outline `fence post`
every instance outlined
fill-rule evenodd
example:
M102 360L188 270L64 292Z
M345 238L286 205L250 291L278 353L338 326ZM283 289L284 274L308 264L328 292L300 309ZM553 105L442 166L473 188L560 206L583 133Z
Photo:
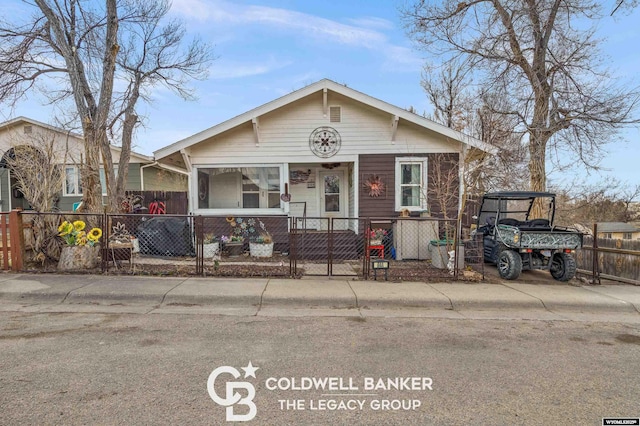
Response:
M204 249L203 245L204 241L204 218L200 215L196 216L193 216L195 234L196 256L196 275L204 275Z
M12 271L17 272L21 271L23 267L24 249L24 235L22 218L21 213L21 209L15 209L10 212L9 218L10 237L11 259L11 267Z
M594 223L593 228L593 242L592 246L593 250L593 257L592 274L593 280L592 278L592 283L596 283L601 284L599 266L599 261L598 254L599 256L598 244L597 223Z

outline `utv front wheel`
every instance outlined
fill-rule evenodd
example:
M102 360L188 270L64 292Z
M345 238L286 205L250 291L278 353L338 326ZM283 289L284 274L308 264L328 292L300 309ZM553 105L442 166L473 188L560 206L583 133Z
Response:
M498 261L497 265L499 274L503 279L514 280L518 278L521 272L522 268L522 260L520 256L517 252L510 250L503 250L499 255Z
M558 253L553 256L552 263L550 267L550 272L553 278L559 281L568 281L575 276L576 272L576 263L574 258L570 254L564 253Z

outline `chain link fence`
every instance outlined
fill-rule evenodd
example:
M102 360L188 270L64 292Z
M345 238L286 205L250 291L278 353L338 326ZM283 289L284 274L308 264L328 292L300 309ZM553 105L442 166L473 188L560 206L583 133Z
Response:
M386 266L385 277L390 280L428 281L467 277L474 269L483 278L482 240L469 240L455 244L457 221L432 218L321 218L306 217L302 220L285 216L202 216L180 215L40 213L23 212L26 255L24 271L49 271L97 272L121 274L250 277L330 276L371 279L373 260L385 260L375 264ZM73 251L92 253L89 263L79 263L72 260L82 255L76 253L71 258L62 256L68 246L83 246Z

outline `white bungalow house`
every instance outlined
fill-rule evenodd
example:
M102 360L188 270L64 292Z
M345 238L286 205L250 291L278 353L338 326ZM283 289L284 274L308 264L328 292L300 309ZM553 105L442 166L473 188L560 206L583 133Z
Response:
M286 233L287 217L344 218L345 222L336 222L335 227L358 228L346 218L367 217L392 217L407 209L415 215L426 210L437 216L441 209L426 189L435 182L433 178L439 153L448 159L446 167L458 167L460 155L472 152L495 152L493 147L415 114L330 80L324 79L153 152L157 161L190 172L190 210L193 214L236 217L269 216L281 219L279 228ZM321 230L324 222L318 221Z
M343 217L397 215L401 210L422 211L430 209L430 201L423 190L429 185L429 164L437 154L447 154L456 161L463 152L470 150L495 151L493 147L420 116L327 79L319 81L154 152L156 161L186 170L190 173L190 211L196 214L227 215L288 215L299 208L298 203L306 203L306 215L316 217Z
M18 188L5 159L11 156L16 146L25 145L37 148L41 153L50 152L54 159L53 163L64 168L65 180L60 189L57 206L62 211L71 211L74 204L82 200L82 189L80 179L80 166L84 149L84 143L82 135L26 117L17 117L0 124L0 195L0 211L8 211L15 208L29 209L30 205ZM187 181L184 170L180 170L155 162L153 158L142 154L132 152L130 157L128 178L126 189L134 191L148 190L185 191ZM112 157L115 164L119 161L121 149L112 145ZM100 173L103 184L103 192L106 196L104 185L104 171L101 167Z

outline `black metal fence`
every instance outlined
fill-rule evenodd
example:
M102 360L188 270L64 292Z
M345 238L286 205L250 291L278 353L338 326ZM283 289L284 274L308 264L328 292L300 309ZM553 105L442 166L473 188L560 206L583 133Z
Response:
M284 216L236 216L232 217L180 215L41 213L23 212L26 256L23 270L93 272L159 275L188 275L250 277L298 276L306 275L351 277L355 279L368 278L423 281L462 278L481 279L483 275L481 240L454 243L457 239L457 221L431 218L306 218L302 219ZM86 249L72 249L79 253L92 252L93 263L74 263L79 254L64 256L72 251L68 246L82 246Z

